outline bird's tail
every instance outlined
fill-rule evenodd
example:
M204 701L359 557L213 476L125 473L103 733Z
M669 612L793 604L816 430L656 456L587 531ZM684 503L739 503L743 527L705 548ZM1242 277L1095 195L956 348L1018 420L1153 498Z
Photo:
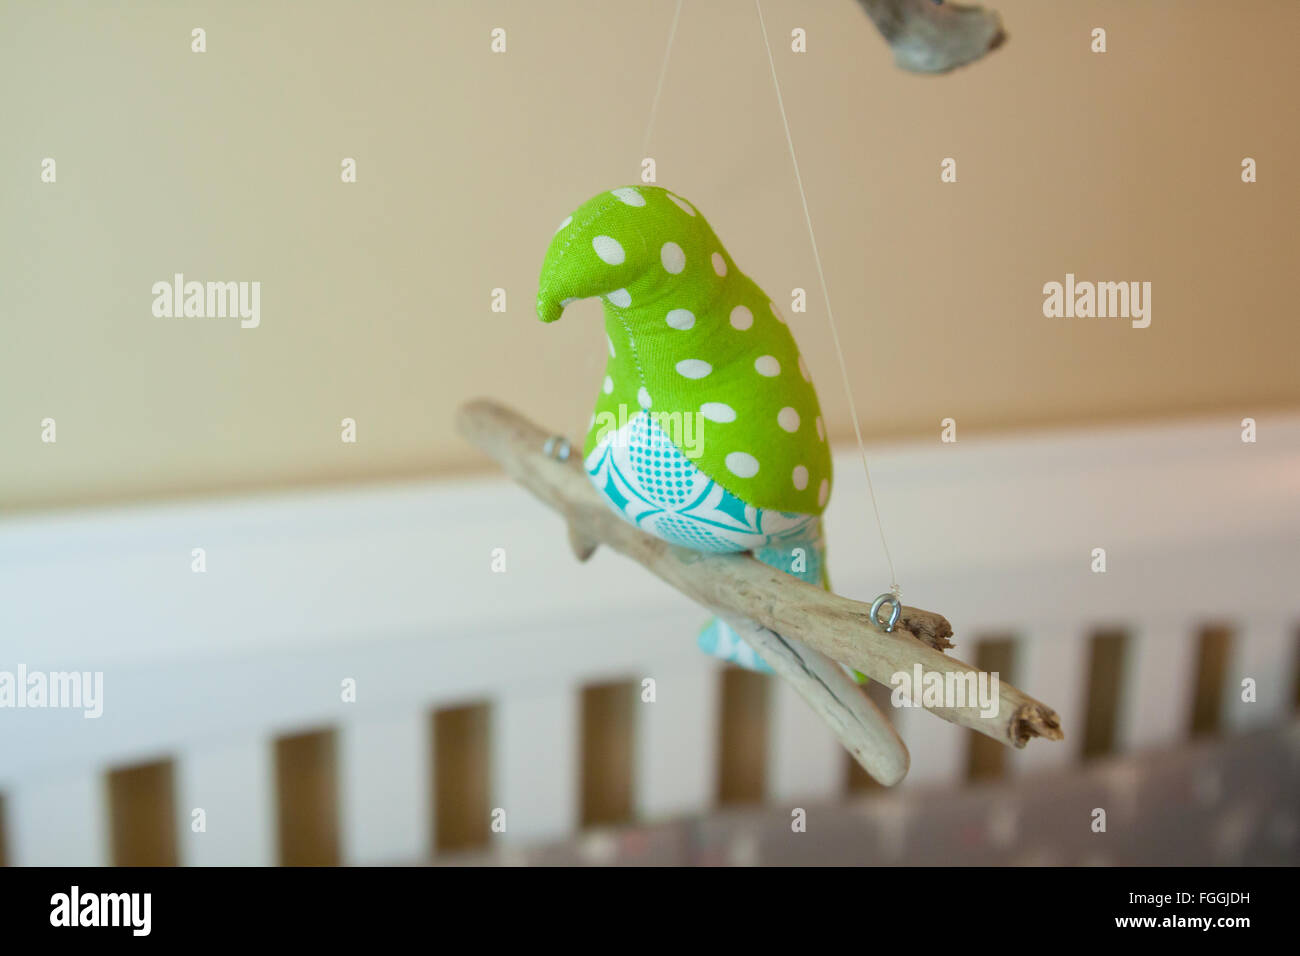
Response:
M817 518L790 534L782 536L754 552L754 557L763 563L793 575L803 581L829 590L830 584L825 562L826 552L821 519ZM700 648L706 652L734 664L763 673L773 673L772 668L723 620L715 617L706 625L697 638ZM861 683L866 679L854 671L854 676Z

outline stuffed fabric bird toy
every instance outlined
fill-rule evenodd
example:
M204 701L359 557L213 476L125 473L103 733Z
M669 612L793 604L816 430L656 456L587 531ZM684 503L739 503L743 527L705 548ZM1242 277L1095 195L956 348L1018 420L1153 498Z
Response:
M603 300L609 358L584 448L585 469L604 499L626 520L668 542L703 552L752 551L760 561L827 588L821 520L831 489L832 465L817 396L789 328L769 297L739 269L695 206L664 188L643 185L619 188L593 197L568 216L551 239L540 277L537 310L542 322L554 322L574 300L598 296ZM702 649L742 666L767 672L771 669L725 622L714 619L698 637Z

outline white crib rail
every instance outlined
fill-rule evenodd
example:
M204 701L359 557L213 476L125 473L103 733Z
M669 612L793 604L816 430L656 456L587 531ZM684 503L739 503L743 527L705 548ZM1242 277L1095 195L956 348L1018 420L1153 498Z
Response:
M569 558L560 520L511 485L496 479L389 486L14 518L0 522L0 670L103 671L104 716L92 721L71 710L0 709L0 782L11 863L108 863L106 770L150 759L174 759L181 862L266 864L276 861L273 739L314 726L338 728L341 846L347 862L404 861L428 854L432 818L429 717L431 709L482 700L492 703L492 807L506 810L505 843L571 834L578 822L578 694L592 682L655 679L655 702L637 705L636 810L649 819L705 810L714 800L719 668L693 646L703 613L637 567L605 552L584 567ZM1168 743L1186 734L1200 625L1224 621L1235 631L1223 697L1224 725L1238 729L1277 721L1289 710L1300 605L1300 417L1260 419L1259 444L1242 444L1234 421L888 447L874 452L873 474L907 601L946 613L957 629L957 655L969 660L980 636L1013 634L1018 641L1016 685L1058 707L1068 735L1064 745L1033 744L1010 762L1015 773L1077 760L1091 633L1114 626L1128 632L1117 748ZM844 786L844 755L796 698L778 688L770 710L766 789L777 802L833 797ZM854 455L840 453L829 527L831 577L838 592L868 600L888 585ZM963 779L967 733L919 711L895 715L913 756L907 786ZM1258 681L1258 703L1240 702L1241 678ZM1107 573L1089 570L1096 547L1107 549ZM191 572L193 548L206 549L207 572ZM505 548L506 573L491 571L494 548ZM205 811L206 832L190 829L195 808ZM355 680L356 702L343 701L342 684Z

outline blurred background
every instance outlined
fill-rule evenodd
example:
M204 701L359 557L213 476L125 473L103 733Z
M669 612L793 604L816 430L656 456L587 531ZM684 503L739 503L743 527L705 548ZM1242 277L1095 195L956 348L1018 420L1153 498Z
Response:
M835 312L907 597L954 620L960 658L1004 673L1069 718L1059 756L1028 759L919 714L905 735L914 757L910 789L881 795L770 680L696 660L692 636L702 614L610 556L574 566L557 521L510 486L452 428L457 403L489 394L559 432L584 433L606 354L595 301L546 328L530 313L543 251L557 222L596 191L636 181L673 2L84 3L13 1L0 8L0 216L0 668L103 670L105 717L0 710L0 859L23 862L413 863L429 860L733 862L1295 862L1296 854L1300 465L1300 328L1294 320L1296 184L1286 171L1300 140L1279 93L1296 89L1295 3L1148 2L998 3L1009 40L984 60L942 77L905 73L854 0L763 3ZM830 532L832 579L841 593L870 599L885 579L852 450L849 415L753 4L685 2L649 143L661 183L698 204L742 267L777 299L806 288L809 311L791 317L840 454ZM154 318L152 285L180 272L197 281L260 281L262 322ZM1042 286L1065 277L1152 283L1152 322L1044 318ZM1123 847L1088 844L1087 813L1108 800L1128 823ZM798 798L825 824L790 843L790 805ZM1089 550L1118 541L1126 553L1098 584ZM1264 681L1267 708L1239 708L1242 678ZM653 674L666 694L648 717L639 693ZM1189 817L1148 818L1177 794ZM944 418L956 420L959 442L939 443ZM510 555L506 575L489 568L496 547ZM359 689L350 710L337 691L350 678ZM210 555L211 570L193 573L194 547ZM807 31L807 53L790 51L793 29ZM939 181L946 157L956 159L957 183ZM196 807L221 826L194 831ZM519 824L491 829L500 807Z

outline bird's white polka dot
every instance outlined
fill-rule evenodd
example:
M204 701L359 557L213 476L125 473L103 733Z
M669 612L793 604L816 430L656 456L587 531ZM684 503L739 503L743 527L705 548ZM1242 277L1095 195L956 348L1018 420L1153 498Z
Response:
M700 414L708 420L719 423L727 423L734 422L737 416L735 411L729 404L717 402L710 402L700 405Z
M616 357L616 353L614 343L613 345L612 339L607 336L607 340L611 357Z
M798 366L801 374L805 381L810 381L810 373L802 355L800 355L798 362Z
M610 376L606 376L603 383L603 392L607 395L612 393L614 385L612 378Z
M800 423L800 417L797 411L791 407L785 407L780 410L777 417L779 426L786 432L792 433L798 430Z
M648 409L652 407L652 402L651 397L648 392L644 387L639 388L637 397L639 406L644 409Z
M609 293L606 297L611 304L621 308L627 308L631 303L631 297L629 292L625 289L620 289Z
M816 417L816 428L819 439L824 442L826 437L824 422L821 416Z
M688 203L670 192L666 193L670 200L689 216L695 216L697 211Z
M625 260L625 253L621 244L614 238L604 235L593 237L592 243L593 248L599 258L604 262L610 265L621 265Z
M645 207L646 201L639 191L632 187L622 187L611 191L611 193L626 205L634 207Z
M705 377L711 373L712 367L710 363L699 359L685 359L676 363L675 367L678 373L689 379L699 379Z
M692 328L695 322L695 316L691 311L684 309L675 309L668 312L666 319L668 325L672 328L680 330L688 330Z
M829 483L827 479L822 479L819 487L818 498L819 506L824 506L828 500L829 494Z
M807 486L809 478L809 474L807 468L802 464L797 466L793 469L792 476L792 480L794 487L798 490L804 490Z
M558 226L555 231L556 234L569 226L572 222L572 216L570 215L565 218Z
M730 312L730 323L736 330L747 330L753 325L753 316L751 311L744 305L738 305Z
M679 245L670 241L662 245L660 256L664 269L671 274L680 274L685 267L686 260L685 253Z
M777 376L780 372L780 364L776 358L770 355L765 355L755 359L755 368L758 373L765 377L772 377Z
M726 263L724 258L720 253L716 252L711 255L712 266L716 274L721 277L726 275L727 271Z
M741 478L751 478L759 471L759 462L755 457L745 452L736 451L726 455L724 462L729 471Z

